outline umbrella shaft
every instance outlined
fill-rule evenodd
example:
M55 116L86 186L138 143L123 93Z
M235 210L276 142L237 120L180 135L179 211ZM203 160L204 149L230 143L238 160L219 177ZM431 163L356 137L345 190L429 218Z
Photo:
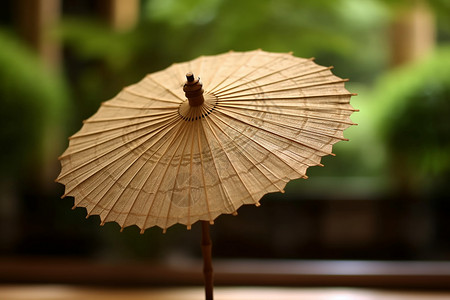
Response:
M208 221L201 221L202 225L202 241L201 245L202 247L203 263L204 261L203 270L205 286L205 292L206 300L213 300L213 279L212 256L211 252L212 248L212 243L210 238L209 223Z

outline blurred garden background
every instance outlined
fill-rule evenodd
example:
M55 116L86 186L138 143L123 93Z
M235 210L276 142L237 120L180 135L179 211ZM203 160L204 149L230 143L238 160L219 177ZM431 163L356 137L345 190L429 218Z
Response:
M161 229L153 228L140 235L137 227L127 228L120 234L118 224L108 223L102 227L96 215L85 220L85 209L71 210L73 198L59 199L65 189L54 181L59 172L58 157L68 145L68 137L81 128L81 122L97 110L101 102L110 99L125 86L135 83L147 74L198 56L259 49L276 52L293 52L295 56L314 57L317 64L336 67L332 71L338 76L350 79L346 89L359 95L352 98L352 105L361 111L351 117L357 124L344 133L351 141L338 143L333 149L337 156L323 158L324 168L308 169L309 180L296 180L289 183L284 194L270 194L263 198L261 207L241 207L238 216L220 216L212 228L213 256L218 259L241 258L256 259L450 261L450 2L446 0L198 0L187 1L167 0L5 0L0 5L0 259L17 259L33 257L84 259L109 263L145 261L173 264L201 256L199 227L188 231L178 224L163 234Z

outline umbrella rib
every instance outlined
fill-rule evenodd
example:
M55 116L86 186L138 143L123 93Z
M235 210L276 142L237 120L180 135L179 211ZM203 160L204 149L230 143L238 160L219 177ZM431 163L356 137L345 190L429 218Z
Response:
M199 65L198 70L199 68L199 73L197 74L203 74L202 70L203 72L204 60L203 62L204 58L203 57L199 57Z
M90 132L82 133L77 133L68 138L70 140L95 135L105 133L111 131L117 130L124 129L128 127L132 127L136 125L144 124L148 122L147 120L143 120L145 121L141 121L134 123L128 124L125 126L121 125L115 126L117 127L112 127L105 129ZM174 112L173 113L167 114L165 115L168 117L162 118L156 118L154 119L159 119L162 120L151 125L152 126L156 124L161 123L165 120L179 117L178 113ZM150 126L145 127L130 131L129 133L135 132L136 131L141 130Z
M256 86L258 88L272 85L277 84L291 80L293 80L301 78L310 75L315 74L329 70L333 68L334 67L320 67L322 68L318 69L298 75L290 77L286 77L282 79L276 81L272 81L264 84L259 84ZM216 94L220 97L221 93L223 95L227 95L248 90L254 89L255 87L249 87L233 92L230 93L229 91L241 86L245 86L247 84L251 82L255 82L263 78L268 77L274 74L278 73L278 71L265 75L260 77L260 78L245 82L241 84L225 90L216 91ZM327 77L334 74L330 73Z
M206 86L213 82L215 82L214 81L216 77L219 73L218 71L222 65L222 64L216 62L214 65L215 66L214 70L210 70L212 75L208 78L207 79L203 79L203 82L205 85ZM229 55L230 52L226 54Z
M257 92L253 93L249 93L241 95L235 95L234 94L238 93L241 91L236 91L224 94L218 97L219 100L230 98L243 97L247 96L262 95L273 93L277 93L282 92L299 90L303 89L308 88L327 85L331 85L335 84L344 83L348 81L348 79L338 79L336 80L324 81L307 84L303 85L299 85L295 87L290 88L286 88L275 90ZM235 96L229 96L233 94ZM255 89L257 88L259 87L255 87ZM258 99L261 100L263 99Z
M108 122L119 121L130 120L146 118L151 117L164 116L168 114L166 113L155 113L153 114L148 114L135 116L131 115L120 117L102 118L96 119L90 118L86 120L83 121L84 125L86 123L93 123Z
M70 174L75 172L84 167L92 163L97 159L106 155L142 137L146 135L144 134L127 142L123 144L119 147L111 150L95 158L85 162L82 164L73 169L72 169L65 173L62 173L57 179L58 181ZM177 124L176 124L176 120L174 120L159 130L159 132L161 132L169 128L169 131L173 129ZM135 150L136 149L155 136L155 135L151 136L150 136L142 142L131 149ZM125 152L123 154L115 158L112 162L116 161L127 154L129 153ZM93 174L90 176L92 176L107 166L104 166L98 170ZM163 137L160 137L156 140L155 140L153 144L160 141ZM79 184L83 182L89 178L89 177L78 183ZM68 194L66 191L66 194L62 196L64 197ZM90 170L87 171L83 173L84 174L90 171ZM72 188L71 191L73 190Z
M90 179L96 175L100 172L104 170L108 167L111 167L111 163L110 165L106 165L97 170L92 174L91 174L79 182L74 186L70 189L65 191L65 194L60 198L63 198L70 195L78 186ZM113 161L116 161L125 155L122 155L117 159ZM89 171L87 171L82 174L85 174ZM150 156L153 157L154 153ZM89 195L90 193L86 194ZM85 197L81 198L84 199ZM96 205L97 207L97 204Z
M251 79L253 80L251 81L256 81L279 73L283 71L285 71L294 67L297 67L310 62L315 58L311 58L304 61L298 62L300 63L293 64L284 68L276 70L270 73L267 73L259 77ZM237 87L242 86L248 83L249 82L244 82L240 84L227 89L222 89L219 91L217 91L217 93L224 92L233 89ZM246 76L245 76L240 79L241 80L246 78ZM315 64L313 65L321 67L320 65ZM236 80L234 83L238 81L240 80ZM329 67L330 69L333 67Z
M182 89L184 82L181 82L181 80L186 78L186 74L193 71L190 66L190 62L185 62L183 63L176 63L171 66L173 70L172 69L173 72L172 77L175 78L180 81L179 87ZM194 71L194 75L199 75L195 73Z
M180 159L177 168L176 175L172 189L171 197L169 203L169 207L167 211L166 220L166 222L164 230L168 227L167 223L169 218L170 212L174 198L173 198L175 193L173 192L175 189L177 185L177 181L179 172L183 159L185 152L189 139L187 139L180 155ZM172 161L177 151L180 147L184 138L188 135L188 131L190 133L192 127L190 123L184 123L185 126L188 126L188 129L183 131L183 136L178 145L176 150L175 150L171 160Z
M247 125L252 127L266 132L282 138L287 140L301 145L307 148L324 153L326 155L330 155L335 156L335 154L315 147L310 145L308 145L297 140L272 132L264 128L263 128L242 120L242 119L237 118L220 110L221 113L239 122L244 123Z
M270 114L274 114L284 116L294 117L298 117L306 119L310 119L326 121L330 121L343 124L352 125L356 125L355 123L347 121L332 118L328 118L310 115L294 114L283 112L274 111L270 111ZM248 106L244 106L229 104L219 104L221 105L217 105L217 107L224 107L231 108L248 110L258 112L269 112L267 111L255 108L252 108ZM342 116L344 115L338 114L332 114L338 116ZM262 106L260 107L264 107L266 106ZM274 105L277 107L279 106Z
M246 63L239 64L233 71L229 71L227 76L224 77L222 81L221 81L212 88L211 91L214 91L219 88L219 86L223 84L227 80L231 77L232 74L234 74L251 60L254 57L251 55L245 54L241 54L241 56L247 55L247 58L245 62ZM222 87L220 88L225 88L230 85L229 84ZM220 73L219 71L215 73L217 74ZM232 84L237 81L235 81L230 84ZM220 71L220 68L219 69Z
M137 200L141 194L143 190L143 187L147 184L157 165L157 163L161 160L163 156L160 156L154 164L147 176L145 180L142 184L140 188L139 187L138 192L133 200L133 201L130 207L130 211L132 210L135 205ZM143 165L144 166L149 162L150 158L151 158L166 144L161 144L146 161ZM128 219L130 215L129 213L124 220L124 225ZM141 227L141 233L144 228L145 227L144 225L142 229ZM152 207L153 203L149 210L150 211ZM151 146L147 149L148 151L151 147ZM145 221L144 224L145 226Z
M197 123L197 137L199 151L200 157L202 181L203 181L205 198L205 202L209 216L209 220L210 222L214 221L212 219L210 208L209 200L207 191L206 186L206 180L204 172L203 153L203 151L200 134L200 127L201 121L195 123Z
M262 148L266 150L268 153L272 153L274 155L289 168L299 175L303 178L307 176L306 175L300 173L291 166L289 162L285 161L286 160L279 156L278 156L276 152L273 152L265 146L244 133L244 132L238 130L231 126L230 126L228 122L226 122L218 116L216 115L215 117L219 119L219 120L230 128L243 135L253 142L258 145Z
M78 143L77 146L84 144L88 143L91 144L87 146L73 151L69 153L64 154L59 157L59 159L67 157L67 156L82 152L96 147L114 140L123 137L122 135L117 135L104 140L102 140L98 138L96 139L96 143L91 143L91 140L83 142L84 143ZM160 123L165 124L167 124L166 120L173 120L174 117L166 118L167 119L163 121L165 122L159 122L144 126L144 127L134 130L128 132L128 134L136 132L156 125ZM156 132L162 128L158 128L157 130L149 131L147 131L140 135L135 138L134 140L136 139L152 133ZM97 134L105 133L106 132L107 132L111 130L106 130L101 132L97 132ZM121 128L117 128L115 129L119 129ZM73 140L75 139L71 139L69 140Z
M124 144L122 144L115 148L110 150L110 151L103 154L104 155L116 150L125 145L152 133L153 133L153 136L168 128L170 124L172 124L176 121L178 121L172 118L171 117L172 121L168 123L166 121L165 125L152 132L153 131L147 131L142 134L135 137ZM66 154L64 154L59 157L60 159L65 158L74 154L78 153L94 148L98 146L116 139L121 137L123 136L117 136L113 137L95 144L91 144L90 146L79 149ZM146 128L151 126L147 126L140 129L139 130L145 129ZM128 132L130 133L138 131L138 130ZM154 125L153 123L152 126Z
M316 104L312 103L312 105L309 103L302 103L302 105L300 106L292 105L270 104L265 105L261 105L261 107L286 108L295 109L299 109L309 111L317 111L315 112L326 111L328 113L336 115L336 113L332 112L338 110L341 111L356 112L360 110L356 109L352 108L354 107L339 107L339 109L336 109L336 105L332 106L323 104ZM350 106L350 104L346 102L344 103L334 103L337 104L342 105L346 105ZM218 103L215 108L221 107L223 103ZM245 108L247 106L243 105L241 105ZM224 107L225 106L229 106L225 103Z
M214 164L216 173L218 178L220 182L223 183L223 180L218 171L216 160L216 159L211 149L211 146L209 140L205 137L207 137L206 133L205 128L204 126L201 126L201 130L202 129L207 143L211 153L211 157ZM227 200L229 200L228 195L229 197L229 194L225 187L221 184L220 187L223 192L227 195ZM209 111L204 107L202 107L203 113L205 114ZM208 121L208 118L204 118L209 128L211 128L211 127ZM233 206L233 209L235 209L234 205L231 201L227 201ZM218 142L220 143L220 142L217 138L212 130L211 130L215 137Z
M172 110L178 108L179 104L171 106L134 106L124 105L112 103L110 101L106 101L101 104L102 106L116 108L132 109L141 110L145 109L146 110Z
M265 173L260 170L259 165L252 161L249 157L251 157L249 153L247 152L245 148L240 148L238 143L236 143L234 139L224 130L219 126L217 124L212 117L211 120L222 133L227 136L227 137L236 147L236 149L239 149L239 153L251 164L255 166L255 167L263 177L265 177L269 182L273 182L270 178L269 179ZM211 125L212 124L208 124L211 129L211 130L219 143L222 149L225 154L227 153L223 145L220 141L217 135L214 131ZM275 177L278 178L275 174L263 166L265 170L266 170L270 173ZM277 186L272 183L272 185L276 187L280 192L283 192L283 189L278 188ZM232 127L227 124L223 122L220 118L217 119L222 122L227 126ZM227 154L227 158L229 161L231 165L232 163L230 159ZM233 167L236 172L236 175L237 173L240 178L240 176L234 167ZM258 180L255 175L256 179L262 184L260 180ZM255 201L256 204L260 201ZM251 198L255 199L253 196ZM237 210L237 208L234 209ZM241 180L243 183L242 179Z
M241 101L254 101L275 100L291 100L304 99L317 98L328 97L355 96L356 94L347 92L347 93L326 94L314 95L297 96L291 97L273 97L261 99L259 98L244 98L236 99L236 96L226 97L220 97L219 99L220 103L228 102Z
M239 178L246 189L250 197L254 199L248 188L245 184L240 175L237 171L236 169L224 148L220 140L214 131L210 123L206 117L205 121L213 134L216 140L220 146L224 154L235 172L235 173ZM229 202L233 208L234 211L237 211L237 209L233 202L229 198L229 194L227 190L224 186L223 184L223 180L220 175L218 171L216 160L211 151L212 158L215 166L215 170L221 184L220 186L221 188L227 196L227 202ZM206 137L205 129L202 127L204 131ZM209 143L208 139L207 142ZM210 145L209 148L211 148Z
M182 102L186 100L173 92L173 91L154 79L152 74L151 74L146 77L148 78L156 84L161 87L167 92L174 96L180 100Z
M211 125L208 123L213 133L221 147L224 153L226 154L227 158L238 176L241 180L257 206L260 202L254 198L245 184L241 177L232 163L232 162L227 153L222 143L219 139L217 135L214 131ZM238 149L239 148L237 143L223 130L217 125L212 118L211 119L212 123L216 124L216 126L222 132L231 140L233 144L237 146L236 149ZM252 164L254 163L246 156L242 150L244 150L244 148L240 148L243 149L239 151L243 156L245 158ZM261 174L265 177L266 177L268 181L272 181L258 168L258 165L254 165L259 172ZM261 181L260 181L256 178L260 183L262 185ZM277 187L280 191L284 191L282 190ZM222 120L219 121L223 122Z
M192 124L191 126L189 126L191 144L190 151L189 172L189 184L188 191L189 189L188 198L188 205L187 224L187 228L190 229L192 224L190 219L191 215L191 204L192 198L191 200L192 194L192 183L193 163L194 143L194 128Z
M169 170L170 164L174 157L176 153L176 151L181 143L181 141L180 141L170 160L167 164L165 168L164 172L158 184L156 189L156 193L153 196L153 200L147 214L143 225L143 229L145 230L147 222L148 222L148 218L153 207L153 205L156 199L159 192L160 192L160 188L164 180L168 170ZM176 139L180 134L181 131L182 133L183 123L179 123L179 127L177 131L171 135L171 139L169 140L169 144L165 150L161 155L159 160L158 161L162 159L168 152L169 150L176 140ZM165 231L166 227L162 229ZM154 170L153 168L152 173ZM150 178L150 173L149 176Z
M170 165L174 158L178 150L182 144L184 138L187 134L187 130L182 130L184 124L185 127L187 123L182 123L180 127L180 134L177 135L177 140L181 135L181 137L178 144L173 152L173 154L169 162L161 180L159 186L155 195L155 199L160 189L160 187L169 169ZM180 153L180 158L177 169L176 176L174 180L174 185L173 185L170 199L166 217L166 222L164 227L163 230L165 232L168 226L167 226L171 208L172 207L174 192L176 185L179 171L186 146L186 143L183 148L181 155ZM176 141L175 136L173 139L173 143Z
M154 163L151 172L149 172L149 175L139 189L138 193L134 199L131 205L130 210L131 211L140 195L142 188L148 181L148 180L153 172L157 163ZM155 151L142 165L135 173L127 184L123 187L121 195L125 190L126 188L132 181L137 175L146 165L150 159L158 151ZM147 152L152 146L150 145L147 149L140 154L133 162L134 163L140 158L141 158L143 154ZM118 197L105 218L106 219L107 217L114 208L118 201L120 197ZM164 146L164 144L161 144L156 150L162 149L160 148ZM124 225L126 222L130 214L128 214L124 221ZM162 156L157 160L160 161L162 157ZM124 171L121 176L123 175L127 171ZM105 209L104 207L103 210Z
M214 117L216 117L224 124L228 127L240 133L241 132L237 130L231 126L221 118L217 116ZM304 158L304 159L309 161L312 162L313 165L320 165L323 166L320 163L318 164L314 161L312 160L308 157L299 155L300 156ZM263 144L258 143L256 144L263 148L267 151L269 152L272 150L270 150L262 145ZM271 173L276 177L277 177L273 172L266 168L265 169ZM249 155L251 154L246 151ZM236 142L235 144L239 146ZM247 135L244 136L248 137ZM279 190L282 191L284 190ZM242 149L244 149L243 147Z
M282 56L277 56L276 58L269 61L259 66L253 68L251 71L244 75L236 79L230 83L222 87L221 88L221 89L225 89L229 87L239 81L246 78L251 74L270 64L282 59L286 58ZM255 56L247 55L251 58L244 64L239 65L239 67L236 71L243 67L243 66L247 66L247 63ZM231 76L227 76L221 83L222 83L227 80ZM213 88L213 90L217 91L218 87L218 85ZM229 72L230 75L234 74L234 72Z
M119 200L130 184L141 170L145 164L142 164L139 168L131 177L126 184L122 187L120 191L114 199L109 200L104 206L100 206L99 203L95 204L91 211L95 209L97 206L101 208L102 210L101 212L97 213L100 217L103 211L108 210L106 215L101 221L101 225L103 225L109 216L112 211L113 213L115 207ZM141 158L144 153L143 151L139 156L136 157L133 161L128 167L123 164L122 165L124 166L118 178L108 187L106 192L105 193L104 192L102 197L104 197L119 180L125 175L132 165L137 162L139 158ZM110 203L112 203L110 202L114 202L112 206L107 210L106 206ZM122 212L117 211L118 215ZM90 213L88 213L89 217Z
M175 100L158 98L147 96L136 92L131 89L131 87L128 87L123 90L133 95L147 99L162 102L174 103L178 104L181 102ZM179 97L175 95L178 98L176 99L180 99Z
M180 161L178 166L178 170L177 173L178 173L183 155L186 148L187 143L186 143L183 149L183 151L180 157ZM172 193L171 201L170 204L168 212L168 216L169 215L170 209L172 203L173 197L174 194ZM220 182L222 182L222 178L221 180L219 173L217 171L217 165L216 167L216 173L218 177ZM214 160L214 165L216 165L215 162L214 155L212 155L212 151L211 150L211 155L213 162ZM223 191L226 195L228 193L224 190L223 189L223 185L219 185L219 186ZM175 189L176 183L176 179L175 179L173 187L173 189ZM209 149L211 149L210 145L208 144ZM230 202L233 207L234 207L233 203L231 202ZM199 126L203 129L204 130L203 126ZM205 190L206 188L206 182L205 184ZM206 134L205 132L205 136L206 138ZM167 224L166 222L166 226L167 228ZM188 127L191 128L191 126ZM192 156L192 151L191 154ZM211 216L210 219L211 221ZM192 173L192 170L191 171Z
M249 116L243 113L235 112L229 109L223 108L224 111L226 111L234 113L240 115L244 117L251 117L252 119L256 119L275 125L289 129L298 129L297 127L286 124L279 122L274 121L265 119L257 116ZM299 130L308 132L313 135L324 136L344 141L348 141L348 139L335 136L325 133L318 131L314 131L310 129L305 129L307 128L303 127ZM334 131L338 128L333 128Z
M110 213L114 208L118 202L118 201L124 192L135 177L138 174L145 164L146 163L144 163L128 182L127 184L123 186L121 191L119 195L114 201L115 201L112 206L107 213L107 214L104 219L105 220L106 220ZM130 166L135 163L138 159L142 157L142 155L148 151L151 147L151 146L146 149L146 150L141 152L133 161L130 165ZM130 167L126 168L123 168L123 170L119 177L115 182L118 182L123 175L127 172ZM103 211L107 208L106 207L102 207ZM110 189L113 185L112 184L108 190L109 191ZM163 147L161 145L159 148ZM111 202L110 200L108 203ZM180 125L182 124L181 122Z
M112 141L116 139L121 138L121 136L114 136L114 137L106 139L96 143L97 144L90 143L90 145L86 147L81 148L76 150L73 150L69 153L67 153L62 155L57 159L63 159L69 156L83 152L97 147L104 144ZM137 139L149 134L149 132L145 132L131 141L135 141ZM112 151L116 150L123 146L124 145L119 145L119 146L111 150Z

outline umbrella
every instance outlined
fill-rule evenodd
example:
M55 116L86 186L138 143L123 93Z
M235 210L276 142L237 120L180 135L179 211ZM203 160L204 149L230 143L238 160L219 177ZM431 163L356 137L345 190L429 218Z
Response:
M354 124L349 117L356 110L349 104L351 95L344 87L346 80L333 75L329 67L320 66L309 59L295 57L290 53L273 53L258 50L246 52L233 52L212 56L203 56L188 62L174 64L166 69L149 75L136 84L126 87L114 98L103 103L97 112L85 121L80 131L70 137L69 146L60 158L62 169L57 181L65 185L65 196L75 197L74 207L86 207L88 215L100 215L102 226L105 222L116 221L122 228L136 224L142 231L154 225L165 229L178 222L189 227L201 219L204 236L210 235L208 226L221 214L236 214L239 207L245 204L257 205L264 194L283 190L288 181L298 178L307 178L306 171L309 166L320 166L321 157L332 154L332 145L344 139L343 130ZM206 236L203 240L207 258L211 240Z

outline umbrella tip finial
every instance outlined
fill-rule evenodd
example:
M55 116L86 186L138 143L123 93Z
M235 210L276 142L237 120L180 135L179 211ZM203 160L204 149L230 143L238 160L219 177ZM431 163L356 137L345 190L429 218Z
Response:
M186 72L186 77L188 82L193 82L195 78L194 79L194 74L192 72L188 72L187 74Z
M183 87L184 92L186 97L189 101L189 105L192 106L198 106L204 103L203 93L204 91L202 87L202 83L201 83L199 78L195 79L193 72L189 72L185 75L187 80Z

